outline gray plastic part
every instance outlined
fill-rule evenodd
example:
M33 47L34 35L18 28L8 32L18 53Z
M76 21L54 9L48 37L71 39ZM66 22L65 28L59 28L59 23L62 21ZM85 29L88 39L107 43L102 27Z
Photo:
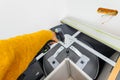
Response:
M54 69L59 65L59 62L54 58L56 57L51 56L48 60L48 61Z
M79 57L82 57L82 53L76 48L74 46L70 46L70 49L74 51Z
M55 59L59 54L64 48L63 46L62 46L58 48L58 49L53 56Z
M84 55L83 54L76 64L80 69L84 69L84 68L87 64L90 59Z

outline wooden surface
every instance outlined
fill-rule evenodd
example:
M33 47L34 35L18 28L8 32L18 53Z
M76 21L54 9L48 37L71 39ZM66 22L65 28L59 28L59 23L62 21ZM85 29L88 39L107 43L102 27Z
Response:
M118 59L116 64L111 73L108 79L109 80L115 80L120 70L120 56L119 59Z

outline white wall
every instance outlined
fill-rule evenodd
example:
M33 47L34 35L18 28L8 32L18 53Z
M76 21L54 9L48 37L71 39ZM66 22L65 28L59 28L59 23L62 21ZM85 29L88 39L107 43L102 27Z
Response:
M71 16L75 17L79 19L89 23L90 24L97 26L107 31L116 35L120 36L120 15L118 12L118 15L114 17L112 17L108 22L107 20L111 17L109 16L110 17L106 16L102 17L100 16L102 15L97 13L97 9L100 7L113 9L117 9L118 11L119 12L120 12L120 0L67 0L68 8L68 15ZM107 23L101 24L101 23L105 21Z
M64 16L66 13L65 1L63 0L0 0L0 39L4 39L12 36L20 35L25 33L29 33L35 31L37 31L44 28L44 29L48 28L47 29L54 26L59 24L60 22L59 23L60 18L64 17Z
M120 36L120 16L119 14L104 24L100 24L108 17L101 17L101 15L96 12L98 11L96 11L99 7L103 7L107 8L116 9L119 11L120 11L120 6L119 8L120 0L0 0L0 39L8 38L9 37L32 32L37 31L44 28L47 29L56 25L60 24L59 20L65 16L72 16L94 25L99 27L107 31L116 35Z

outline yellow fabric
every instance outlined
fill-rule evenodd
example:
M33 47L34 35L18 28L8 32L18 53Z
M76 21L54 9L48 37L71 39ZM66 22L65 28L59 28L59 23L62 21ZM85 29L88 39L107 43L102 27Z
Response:
M12 38L5 40L0 40L0 80L16 80L21 73L27 68L29 64L37 53L44 45L47 41L52 39L53 35L52 31L48 30L42 30L31 34L27 34L20 36L14 37L16 38Z

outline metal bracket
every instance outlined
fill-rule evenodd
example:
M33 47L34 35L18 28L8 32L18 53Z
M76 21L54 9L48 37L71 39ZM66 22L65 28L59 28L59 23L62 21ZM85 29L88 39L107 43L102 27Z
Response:
M90 59L84 55L82 55L82 57L77 61L76 66L77 64L79 68L80 66L80 69L84 69L85 65L86 66Z
M55 59L56 58L52 56L50 57L49 57L48 61L53 68L55 69L59 64L59 62Z

